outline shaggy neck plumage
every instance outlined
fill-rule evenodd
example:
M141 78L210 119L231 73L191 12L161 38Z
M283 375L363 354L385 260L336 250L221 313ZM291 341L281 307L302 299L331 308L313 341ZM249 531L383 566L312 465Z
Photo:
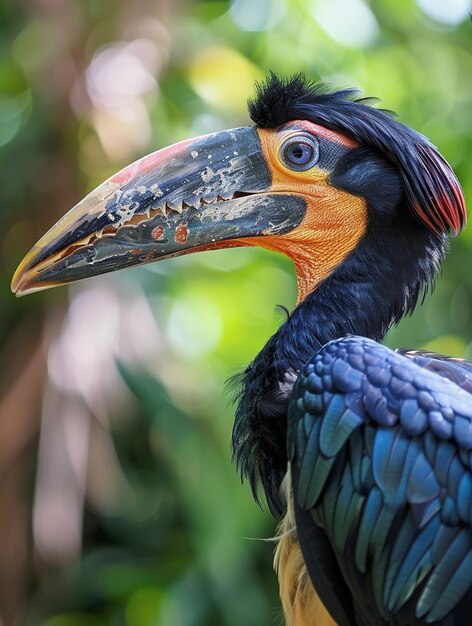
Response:
M413 309L426 290L431 287L445 253L446 236L433 233L404 214L400 216L383 216L381 220L371 219L367 233L356 250L299 305L245 371L233 436L234 456L243 476L249 479L256 497L257 485L261 484L272 513L278 517L282 512L283 506L278 493L280 482L286 470L286 423L288 402L295 379L301 367L327 342L350 333L382 340L389 328Z

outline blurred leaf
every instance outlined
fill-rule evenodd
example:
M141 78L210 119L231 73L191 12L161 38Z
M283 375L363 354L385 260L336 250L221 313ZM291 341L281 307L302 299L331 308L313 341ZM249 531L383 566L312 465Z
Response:
M203 50L194 57L190 64L189 71L189 79L192 86L201 98L209 104L236 113L246 110L247 94L251 92L255 81L263 78L260 70L252 63L234 49L226 47L211 47Z
M460 337L453 335L442 335L425 343L422 347L423 349L450 356L463 357L467 346L466 342Z
M97 617L91 614L81 613L63 613L65 614L58 615L44 622L44 626L104 626L105 622L101 620Z

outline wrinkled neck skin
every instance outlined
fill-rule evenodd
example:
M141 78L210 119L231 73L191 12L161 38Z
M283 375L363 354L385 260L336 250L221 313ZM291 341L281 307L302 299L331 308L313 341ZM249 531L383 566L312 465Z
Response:
M397 216L382 217L382 224L371 218L366 234L358 246L294 311L248 367L243 376L233 435L233 449L234 457L243 477L248 478L256 498L258 485L262 485L270 510L278 518L285 510L279 494L279 486L286 469L286 425L288 404L293 385L301 368L325 343L348 334L355 334L381 341L390 327L414 309L419 297L433 285L435 276L445 255L446 236L433 233L404 213L401 219Z

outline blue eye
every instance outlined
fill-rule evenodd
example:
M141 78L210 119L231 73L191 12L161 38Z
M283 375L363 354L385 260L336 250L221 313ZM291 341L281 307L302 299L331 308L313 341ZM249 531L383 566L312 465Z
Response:
M318 143L312 136L303 134L291 137L285 141L281 148L281 157L283 162L289 169L302 171L311 168L318 161L319 155L319 148Z

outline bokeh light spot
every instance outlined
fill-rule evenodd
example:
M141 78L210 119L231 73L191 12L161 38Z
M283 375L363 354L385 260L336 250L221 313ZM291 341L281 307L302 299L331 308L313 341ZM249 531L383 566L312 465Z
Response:
M46 66L50 63L56 53L59 46L59 37L56 29L51 21L40 19L36 19L26 26L13 43L12 50L12 55L15 61L27 72L35 72Z
M163 594L161 590L150 587L145 587L139 589L131 595L126 608L127 626L154 626L159 618L160 608L162 602Z
M234 49L223 47L212 47L202 51L195 56L189 67L189 77L191 85L200 97L209 104L235 112L241 113L246 110L248 94L252 92L254 82L261 79L262 75L259 69L247 59Z
M0 98L0 147L6 144L14 138L20 128L24 112L31 100L31 95L30 90L25 91L25 92L14 97L6 98Z
M178 353L191 360L195 359L200 361L204 355L208 354L218 343L221 333L221 312L216 303L205 296L190 293L185 294L176 301L171 310L168 322L168 335L171 344Z
M446 25L453 26L457 25L464 21L468 18L471 7L470 0L417 0L417 4L426 15L435 21Z
M93 124L106 155L113 161L124 160L142 149L149 143L152 134L148 111L149 97L157 93L157 83L155 75L161 68L163 62L157 43L148 38L141 38L130 42L116 42L104 47L96 53L86 71L85 76L87 94L93 106L90 115ZM80 99L76 94L73 100L76 109L80 109Z
M118 42L105 47L96 54L86 72L87 90L94 103L98 105L115 107L147 92L152 90L157 86L148 63L144 59L149 53L149 49L154 50L153 43L147 40L138 40L130 43Z
M437 337L426 343L423 347L423 349L445 355L457 357L462 357L464 354L467 347L467 344L464 339L456 335L445 334Z
M321 2L314 5L312 12L315 19L325 31L337 42L349 47L366 47L374 43L379 35L379 26L374 14L368 6L361 0L322 0Z
M257 2L253 0L234 0L231 5L230 10L230 14L237 25L243 29L251 32L268 30L281 22L286 13L286 5L285 0L261 0Z

